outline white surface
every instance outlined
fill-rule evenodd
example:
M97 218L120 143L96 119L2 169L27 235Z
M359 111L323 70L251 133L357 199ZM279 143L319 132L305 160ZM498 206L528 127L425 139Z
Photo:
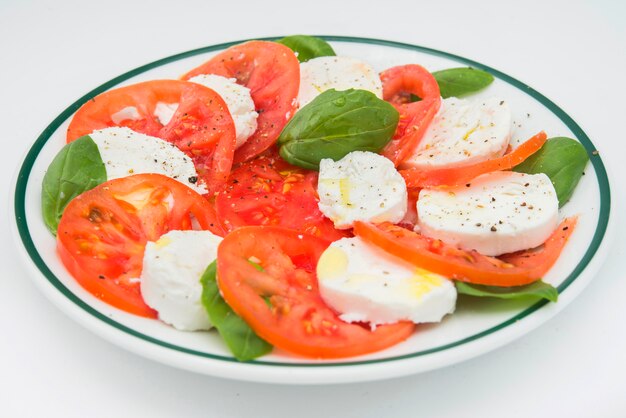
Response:
M240 38L301 32L379 37L433 47L475 59L526 82L556 102L586 130L612 170L614 198L623 201L626 173L621 162L623 136L610 121L622 120L624 88L624 6L619 2L524 2L508 8L498 2L445 4L438 2L406 7L412 14L387 1L383 10L366 11L355 2L320 1L305 14L286 6L273 8L271 2L256 2L241 8L236 26L226 19L230 6L188 1L188 8L163 1L126 3L118 0L108 2L110 9L89 10L87 2L0 2L0 48L3 97L2 120L2 192L6 199L15 165L42 129L68 104L103 81L152 60L197 47ZM605 266L583 294L558 316L524 338L487 355L455 366L417 376L368 384L318 387L292 387L233 382L184 372L146 360L115 347L74 323L47 301L31 283L16 254L5 216L2 220L3 277L0 281L0 325L4 333L0 347L0 416L172 416L289 416L296 410L299 416L455 416L462 415L502 416L623 416L626 412L623 390L626 380L626 333L624 329L626 283L623 272L626 244L618 239L626 232L623 222L616 224L617 239ZM105 24L110 30L91 29ZM473 31L463 30L471 20Z

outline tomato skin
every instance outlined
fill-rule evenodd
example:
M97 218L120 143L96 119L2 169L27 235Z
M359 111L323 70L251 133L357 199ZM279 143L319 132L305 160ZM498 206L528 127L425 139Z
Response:
M163 234L171 230L192 230L194 220L203 228L223 236L213 210L200 195L177 181L158 174L139 174L106 182L78 196L68 204L60 221L57 234L57 251L64 265L83 288L109 304L132 314L154 318L157 314L143 302L137 279L141 273L143 261L143 253L147 240L155 241Z
M466 166L428 170L408 169L399 171L407 183L407 188L422 188L442 186L459 186L467 183L479 175L495 171L509 170L522 162L541 148L547 139L546 133L542 131L523 143L514 150L501 157L481 162Z
M249 88L258 113L257 130L235 153L234 162L239 163L249 160L260 154L274 144L282 129L297 109L296 101L298 94L300 79L300 69L299 62L292 50L282 44L266 41L252 41L233 46L215 56L205 63L183 75L182 79L187 80L197 75L204 74L214 74L230 78L236 78L238 83Z
M177 80L154 80L118 88L100 94L83 105L72 118L67 133L67 143L96 130L114 126L124 126L145 134L161 138L175 145L192 158L197 171L211 193L224 183L231 169L235 147L235 127L225 102L216 92L204 86L194 83ZM154 114L158 102L180 104L171 120L163 127ZM114 122L112 115L128 107L134 107L139 115L136 120L125 120Z
M415 327L413 323L402 323L378 326L374 332L360 325L345 323L323 301L319 293L315 271L318 259L329 243L325 240L284 228L259 226L239 228L227 235L218 248L217 270L218 283L225 300L238 315L242 317L259 336L277 347L298 355L316 358L337 358L361 355L381 350L404 340L411 335ZM265 271L260 271L247 260L254 257Z
M383 86L383 98L394 106L400 114L400 121L393 139L383 150L383 155L393 161L396 166L400 165L410 155L420 142L428 127L439 109L441 102L439 87L434 77L424 68L416 64L410 64L390 68L381 73L381 79ZM415 94L422 99L417 102L409 102L410 94Z
M332 221L323 215L318 206L317 184L318 174L289 164L280 158L276 152L266 152L265 154L253 160L240 164L231 174L223 190L218 193L215 199L216 212L225 230L230 231L238 227L258 225L281 226L322 238L328 241L333 241L350 235L349 231L343 231L335 229Z
M555 263L576 225L576 218L569 218L563 221L541 248L524 251L496 258L483 255L475 251L466 251L389 223L374 225L361 222L357 222L354 229L356 235L388 252L420 267L453 279L470 283L505 287L525 285L539 280Z

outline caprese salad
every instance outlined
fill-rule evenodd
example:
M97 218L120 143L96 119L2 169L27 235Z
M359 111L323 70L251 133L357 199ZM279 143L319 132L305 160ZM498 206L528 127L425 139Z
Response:
M129 313L160 320L182 331L201 331L216 328L236 358L245 362L267 353L275 346L293 354L315 358L336 358L362 355L398 344L412 335L417 324L438 322L454 312L458 294L488 297L537 297L557 301L556 289L540 280L559 257L576 226L576 218L561 219L558 209L570 199L589 158L577 141L540 132L513 149L511 111L505 98L474 99L471 94L487 87L494 77L471 67L431 72L417 64L395 66L379 73L357 57L336 56L331 46L322 39L297 34L277 41L249 41L229 48L177 79L147 81L110 90L87 101L74 115L67 130L67 143L50 164L42 184L42 212L45 223L56 238L59 258L79 284L104 302Z

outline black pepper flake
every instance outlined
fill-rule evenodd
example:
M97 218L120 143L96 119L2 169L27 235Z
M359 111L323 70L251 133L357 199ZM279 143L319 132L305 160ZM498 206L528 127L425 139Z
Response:
M466 186L467 187L469 188L471 185L471 183L467 183Z
M526 202L522 202L521 205L523 207L524 207L528 204Z
M103 275L98 275L98 279L104 280L105 278L105 276Z
M474 224L478 227L483 226L481 225L483 224L479 223Z
M525 183L524 186L524 187L528 187L529 185L529 183Z
M504 101L500 101L500 103L498 104L503 105L504 103Z
M497 230L498 229L494 226L491 226L490 230L493 232L496 232Z
M190 176L188 179L189 183L194 184L198 181L198 177L196 176Z
M569 229L569 228L570 227L566 226L561 229L564 231L565 231Z
M491 200L491 202L495 202L496 201L495 197L492 197Z

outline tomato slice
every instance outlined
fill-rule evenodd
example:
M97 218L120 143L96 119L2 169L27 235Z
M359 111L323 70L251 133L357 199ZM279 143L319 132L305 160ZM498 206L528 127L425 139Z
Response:
M335 229L332 221L323 215L318 206L317 184L318 174L289 164L274 153L269 153L242 164L232 172L223 191L218 194L215 200L216 210L225 230L230 231L239 227L253 225L265 225L282 226L332 241L349 236L349 232Z
M467 183L479 175L495 171L509 170L522 162L541 148L547 139L546 133L542 131L520 145L513 151L501 157L465 166L427 170L419 170L414 168L399 171L407 183L407 188L423 188L441 186L459 186Z
M357 222L354 229L356 235L394 255L425 269L453 279L476 284L511 287L528 284L538 280L551 268L558 258L563 248L574 229L576 222L576 218L568 218L559 226L548 240L539 248L496 258L483 255L475 251L466 251L389 223L375 225Z
M313 358L336 358L361 355L384 349L405 340L414 331L414 323L404 323L378 326L374 332L365 326L343 322L323 301L319 293L315 271L318 260L329 243L324 240L284 228L262 227L242 227L228 234L218 249L217 274L219 287L226 301L237 314L241 316L258 335L275 346L293 353ZM260 272L250 262L251 258L265 270Z
M249 88L258 113L257 130L235 153L235 163L246 161L258 155L270 147L277 139L282 129L296 111L296 101L298 93L300 80L300 71L299 62L292 50L281 44L265 41L250 41L230 48L220 53L205 63L185 74L182 78L186 80L199 74L215 74L230 78L236 78L238 83Z
M69 203L59 223L57 238L57 250L64 265L83 288L104 301L122 310L141 316L156 317L156 313L144 303L140 293L140 285L137 279L141 274L144 249L147 241L157 240L161 235L171 230L189 230L197 223L200 228L209 230L218 235L223 235L213 210L202 196L175 180L159 174L140 174L108 181L78 196Z
M390 68L381 73L381 79L383 86L383 98L394 106L400 114L400 120L394 137L383 151L383 155L390 159L397 166L408 157L417 146L424 135L428 126L439 109L441 102L439 86L435 78L424 68L416 64L410 64ZM410 94L418 95L422 100L415 102L410 102Z
M142 133L164 139L172 143L191 157L201 178L206 182L208 190L212 192L226 180L232 166L235 146L235 129L233 120L223 99L214 91L204 86L194 83L177 80L154 80L131 85L108 91L97 96L83 105L74 116L67 130L67 143L72 141L95 130L113 126L125 126ZM154 112L160 104L166 105L179 104L171 119L166 125L161 124Z

